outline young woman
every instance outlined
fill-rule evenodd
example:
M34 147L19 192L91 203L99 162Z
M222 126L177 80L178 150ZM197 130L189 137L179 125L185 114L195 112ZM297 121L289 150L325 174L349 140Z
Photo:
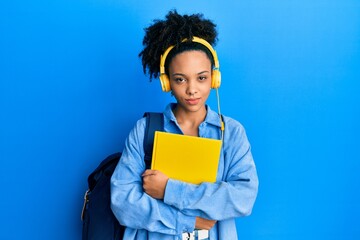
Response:
M220 84L220 72L217 68L218 64L216 54L211 45L215 44L217 33L213 22L203 18L201 14L189 15L181 15L174 11L170 11L164 20L157 20L147 28L143 42L144 48L140 54L145 72L149 74L151 78L160 76L161 83L164 91L171 91L177 103L169 103L164 112L164 131L174 133L223 140L217 175L217 182L211 183L191 184L171 179L160 171L145 169L143 144L145 125L145 118L139 120L128 136L122 156L111 180L111 207L119 222L126 227L124 239L128 240L135 239L212 239L237 239L235 218L250 215L257 194L258 182L256 170L245 131L241 124L232 118L224 116L222 121L218 114L209 108L206 102L212 88L218 88Z

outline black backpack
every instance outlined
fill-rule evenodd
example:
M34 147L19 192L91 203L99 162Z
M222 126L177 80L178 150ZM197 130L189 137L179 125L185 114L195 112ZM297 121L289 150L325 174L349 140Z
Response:
M125 227L119 224L110 207L110 179L121 156L120 152L111 155L104 159L99 165L88 177L88 189L85 194L84 199L84 204L82 212L82 219L83 223L82 234L82 240L119 240L123 238ZM156 131L161 131L163 128L163 115L160 113L145 113L146 121L146 125L144 141L145 160L146 168L150 168L151 164L152 151L153 147L154 133Z

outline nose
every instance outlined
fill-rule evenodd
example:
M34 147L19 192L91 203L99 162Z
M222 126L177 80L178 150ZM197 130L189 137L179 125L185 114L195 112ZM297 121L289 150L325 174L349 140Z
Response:
M196 81L189 80L187 86L186 93L191 96L196 94L197 92L198 94L197 84L196 86Z

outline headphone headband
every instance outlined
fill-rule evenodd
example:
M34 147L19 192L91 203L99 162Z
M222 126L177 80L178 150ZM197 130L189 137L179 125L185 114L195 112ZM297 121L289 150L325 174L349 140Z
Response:
M219 63L216 51L213 48L210 43L203 39L198 37L194 36L192 40L192 42L196 42L201 44L205 46L211 53L213 57L214 61L214 69L219 69ZM161 56L160 61L160 75L163 74L165 74L165 62L167 57L169 53L175 46L176 45L171 45L173 46L168 47L165 51ZM189 39L186 38L181 41L181 42L185 42Z

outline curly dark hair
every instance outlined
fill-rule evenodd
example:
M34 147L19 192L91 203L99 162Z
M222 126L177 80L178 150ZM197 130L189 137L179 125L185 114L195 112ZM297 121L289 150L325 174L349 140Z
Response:
M216 45L217 37L216 25L210 19L204 19L203 14L183 15L178 14L176 10L172 10L166 15L165 20L154 20L153 24L143 30L145 30L145 35L143 41L144 48L139 55L142 59L143 70L145 74L149 74L150 79L159 77L160 67L160 57L168 47L175 45L174 50L173 48L166 59L165 68L167 72L169 61L178 53L189 50L201 50L206 53L213 64L212 55L208 49L200 44L190 41L195 36L204 39L212 45ZM184 43L181 41L188 38L188 41Z

